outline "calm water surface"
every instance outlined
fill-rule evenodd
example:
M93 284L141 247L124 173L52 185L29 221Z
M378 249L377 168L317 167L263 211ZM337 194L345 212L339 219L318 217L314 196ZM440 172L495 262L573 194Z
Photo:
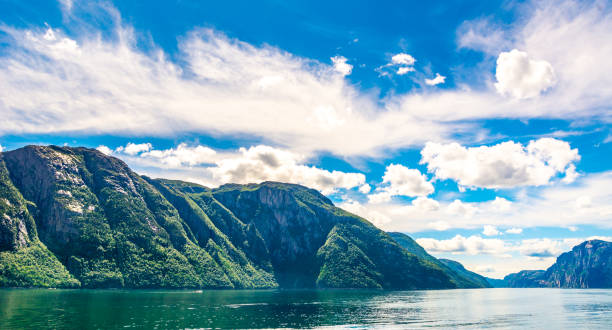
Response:
M153 329L196 328L321 328L325 327L358 328L467 328L612 329L612 290L528 289L491 289L424 291L300 290L292 291L147 291L89 290L2 289L0 293L0 329L121 329L134 328Z

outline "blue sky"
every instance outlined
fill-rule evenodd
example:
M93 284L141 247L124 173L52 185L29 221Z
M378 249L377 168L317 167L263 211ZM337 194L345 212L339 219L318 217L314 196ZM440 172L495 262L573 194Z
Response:
M611 238L612 202L612 135L611 131L612 77L612 11L608 1L446 1L442 2L346 1L329 2L245 1L156 1L84 2L73 0L24 2L0 0L0 148L7 151L32 143L93 147L124 160L137 172L157 177L177 178L214 186L229 182L287 181L315 187L345 209L365 217L384 230L408 232L434 255L455 259L484 275L499 277L514 271L549 267L557 255L588 237Z

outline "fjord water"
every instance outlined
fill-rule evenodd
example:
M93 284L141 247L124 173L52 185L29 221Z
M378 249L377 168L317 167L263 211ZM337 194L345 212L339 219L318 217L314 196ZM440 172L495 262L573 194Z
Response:
M546 289L490 289L415 291L333 290L305 290L211 291L68 290L29 289L2 289L0 293L0 329L81 329L154 328L163 329L186 328L312 328L334 326L355 328L384 327L418 328L425 327L459 328L547 328L551 329L570 328L612 328L612 290Z

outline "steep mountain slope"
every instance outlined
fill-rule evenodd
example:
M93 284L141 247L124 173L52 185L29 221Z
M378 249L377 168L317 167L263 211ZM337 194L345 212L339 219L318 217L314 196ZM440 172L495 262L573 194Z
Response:
M445 265L458 275L476 284L474 287L488 288L493 286L489 282L485 277L474 272L468 270L460 263L456 261L447 259L439 259L439 261Z
M274 287L393 288L402 289L425 288L450 288L458 286L438 265L418 257L402 248L386 234L363 219L337 208L325 197L316 191L301 186L269 182L249 185L227 185L213 189L190 183L142 177L131 171L124 162L91 149L81 148L30 146L0 154L0 286L61 286L148 288L267 288Z
M437 259L429 254L414 240L409 236L405 234L397 232L389 232L388 234L401 246L409 252L440 267L451 279L458 287L465 288L487 288L491 287L490 283L482 276L466 269L458 262L446 259Z
M600 240L588 240L574 247L572 251L561 254L553 265L546 270L530 271L524 271L506 276L509 287L548 287L571 288L612 288L612 243Z

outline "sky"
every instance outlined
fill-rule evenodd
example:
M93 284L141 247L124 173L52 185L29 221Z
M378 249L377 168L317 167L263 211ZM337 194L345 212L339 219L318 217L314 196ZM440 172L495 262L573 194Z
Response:
M560 253L589 238L612 239L612 9L609 1L291 1L80 1L76 0L42 1L0 0L0 151L12 150L29 144L86 146L122 159L139 174L192 181L214 188L225 183L246 183L270 180L302 184L319 190L339 206L365 218L384 230L408 233L433 255L460 261L469 269L494 278L525 269L546 269Z

